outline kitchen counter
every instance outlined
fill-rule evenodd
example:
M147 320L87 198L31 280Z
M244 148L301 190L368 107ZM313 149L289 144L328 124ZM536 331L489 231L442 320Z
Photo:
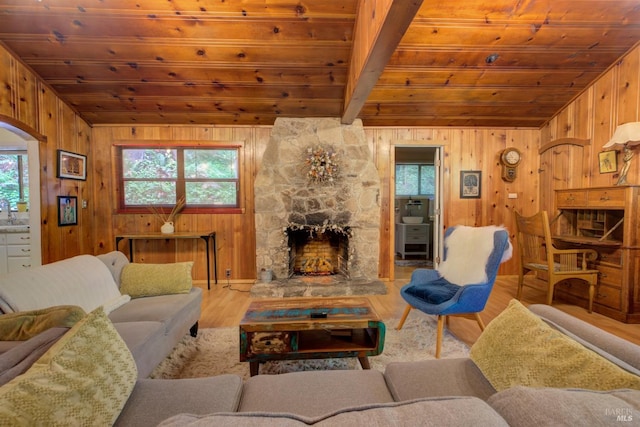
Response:
M0 233L21 233L28 232L31 230L30 229L29 225L0 225Z

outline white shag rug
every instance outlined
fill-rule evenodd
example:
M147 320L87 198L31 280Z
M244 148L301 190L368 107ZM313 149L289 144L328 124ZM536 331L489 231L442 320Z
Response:
M196 338L186 335L173 351L152 373L150 377L167 379L184 378L194 378L227 374L237 374L245 379L249 378L249 362L239 362L239 334L238 327L201 329ZM436 318L413 310L400 332L395 329L399 319L385 321L386 328L384 348L382 355L368 357L372 368L383 372L388 363L398 361L415 361L434 359L436 336ZM317 359L293 361L277 361L260 364L260 374L275 374L305 370L362 369L356 358L336 358L334 359ZM468 346L451 335L445 328L441 358L455 358L468 356L469 352Z

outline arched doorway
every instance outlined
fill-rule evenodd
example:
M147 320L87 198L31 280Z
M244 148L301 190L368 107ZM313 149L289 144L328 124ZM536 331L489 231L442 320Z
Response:
M26 148L28 159L28 170L30 178L29 183L29 220L28 218L31 249L31 266L42 265L41 223L40 225L41 211L40 178L40 143L45 142L46 138L22 124L10 118L0 115L0 149L7 147L15 148L19 147Z

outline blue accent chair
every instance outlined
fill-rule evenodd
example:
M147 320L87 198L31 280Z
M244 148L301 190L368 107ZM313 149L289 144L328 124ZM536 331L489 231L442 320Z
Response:
M402 287L401 295L408 304L396 329L401 329L411 309L415 308L425 313L437 316L437 336L435 358L440 357L444 324L448 320L448 316L459 316L475 318L480 328L484 331L484 325L478 313L484 309L489 297L505 252L509 246L509 234L504 230L496 230L493 236L494 245L485 267L487 281L483 283L475 283L462 286L451 283L441 276L437 270L425 269L416 269L412 274L410 283ZM445 233L445 242L444 259L447 260L447 249L446 240L456 227L449 227Z

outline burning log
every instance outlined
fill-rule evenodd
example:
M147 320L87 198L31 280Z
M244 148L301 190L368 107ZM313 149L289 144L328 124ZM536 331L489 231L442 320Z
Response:
M303 260L301 268L302 273L310 275L328 275L333 274L334 270L333 265L329 259L318 257Z

